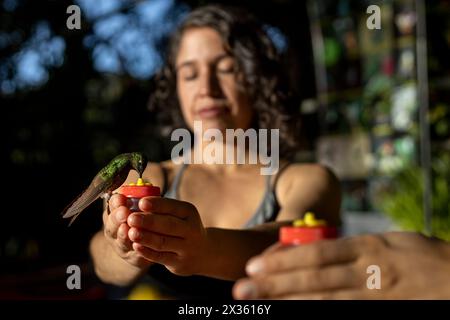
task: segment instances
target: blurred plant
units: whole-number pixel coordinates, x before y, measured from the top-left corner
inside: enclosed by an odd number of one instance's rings
[[[431,127],[433,132],[439,137],[448,137],[450,134],[450,115],[449,106],[443,103],[439,103],[430,110],[429,117]]]
[[[379,206],[383,213],[390,217],[398,226],[407,231],[414,231],[424,233],[423,200],[423,178],[421,168],[417,166],[412,165],[398,173],[393,178],[392,186],[379,195]],[[432,225],[432,236],[448,241],[450,241],[450,189],[449,185],[450,177],[450,155],[446,152],[433,159],[432,170],[432,208],[433,212]]]

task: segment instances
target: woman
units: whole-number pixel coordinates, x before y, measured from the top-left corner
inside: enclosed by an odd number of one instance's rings
[[[118,285],[128,285],[147,274],[160,291],[171,296],[186,298],[201,297],[231,297],[231,283],[245,275],[245,262],[277,240],[279,226],[301,217],[307,211],[314,211],[317,215],[333,224],[339,224],[340,191],[337,179],[326,169],[316,164],[290,164],[284,156],[292,145],[289,119],[285,110],[288,102],[283,90],[276,50],[258,22],[247,14],[233,9],[216,6],[206,6],[192,12],[173,36],[166,65],[159,78],[159,90],[153,102],[168,111],[175,127],[184,126],[193,131],[195,121],[201,121],[203,132],[208,129],[217,129],[225,135],[225,129],[279,129],[281,149],[280,170],[274,175],[260,175],[263,163],[251,164],[176,164],[172,161],[148,165],[142,177],[163,188],[164,198],[144,198],[140,203],[141,213],[131,213],[125,206],[125,198],[115,194],[109,201],[109,212],[103,213],[104,229],[92,238],[91,251],[97,275],[104,281]],[[238,150],[238,144],[215,140],[209,144],[194,144],[192,153],[201,152],[211,144],[220,144],[225,153]],[[256,150],[245,146],[245,159],[249,159]],[[137,176],[133,171],[125,183],[136,182]]]

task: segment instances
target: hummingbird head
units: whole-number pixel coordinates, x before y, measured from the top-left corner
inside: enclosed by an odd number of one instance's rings
[[[143,153],[139,153],[135,152],[137,153],[132,153],[131,160],[131,164],[134,170],[136,170],[139,174],[140,177],[142,177],[142,175],[146,167],[148,160],[147,162],[147,158]]]

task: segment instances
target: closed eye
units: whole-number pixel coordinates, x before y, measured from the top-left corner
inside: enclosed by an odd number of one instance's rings
[[[194,80],[197,76],[197,74],[195,73],[190,73],[192,74],[187,74],[182,76],[183,78],[183,80],[188,81]]]
[[[235,70],[234,67],[229,67],[227,68],[222,68],[218,69],[218,72],[224,74],[230,74],[234,73]]]
[[[223,57],[218,61],[217,66],[217,71],[220,73],[224,74],[228,74],[235,73],[235,63],[234,58],[228,55]]]
[[[181,78],[182,79],[186,81],[194,80],[197,76],[198,73],[194,62],[190,61],[187,61],[178,66],[176,70],[178,74]]]

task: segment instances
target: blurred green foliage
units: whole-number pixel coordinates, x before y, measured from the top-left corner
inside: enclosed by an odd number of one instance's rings
[[[422,169],[417,166],[411,166],[394,176],[392,187],[386,190],[381,194],[379,203],[380,209],[394,221],[400,227],[408,231],[414,231],[424,233],[423,194],[424,187]],[[433,214],[432,221],[432,236],[448,241],[450,241],[450,189],[449,185],[450,179],[450,154],[447,152],[440,154],[433,159],[432,166],[432,210]]]

